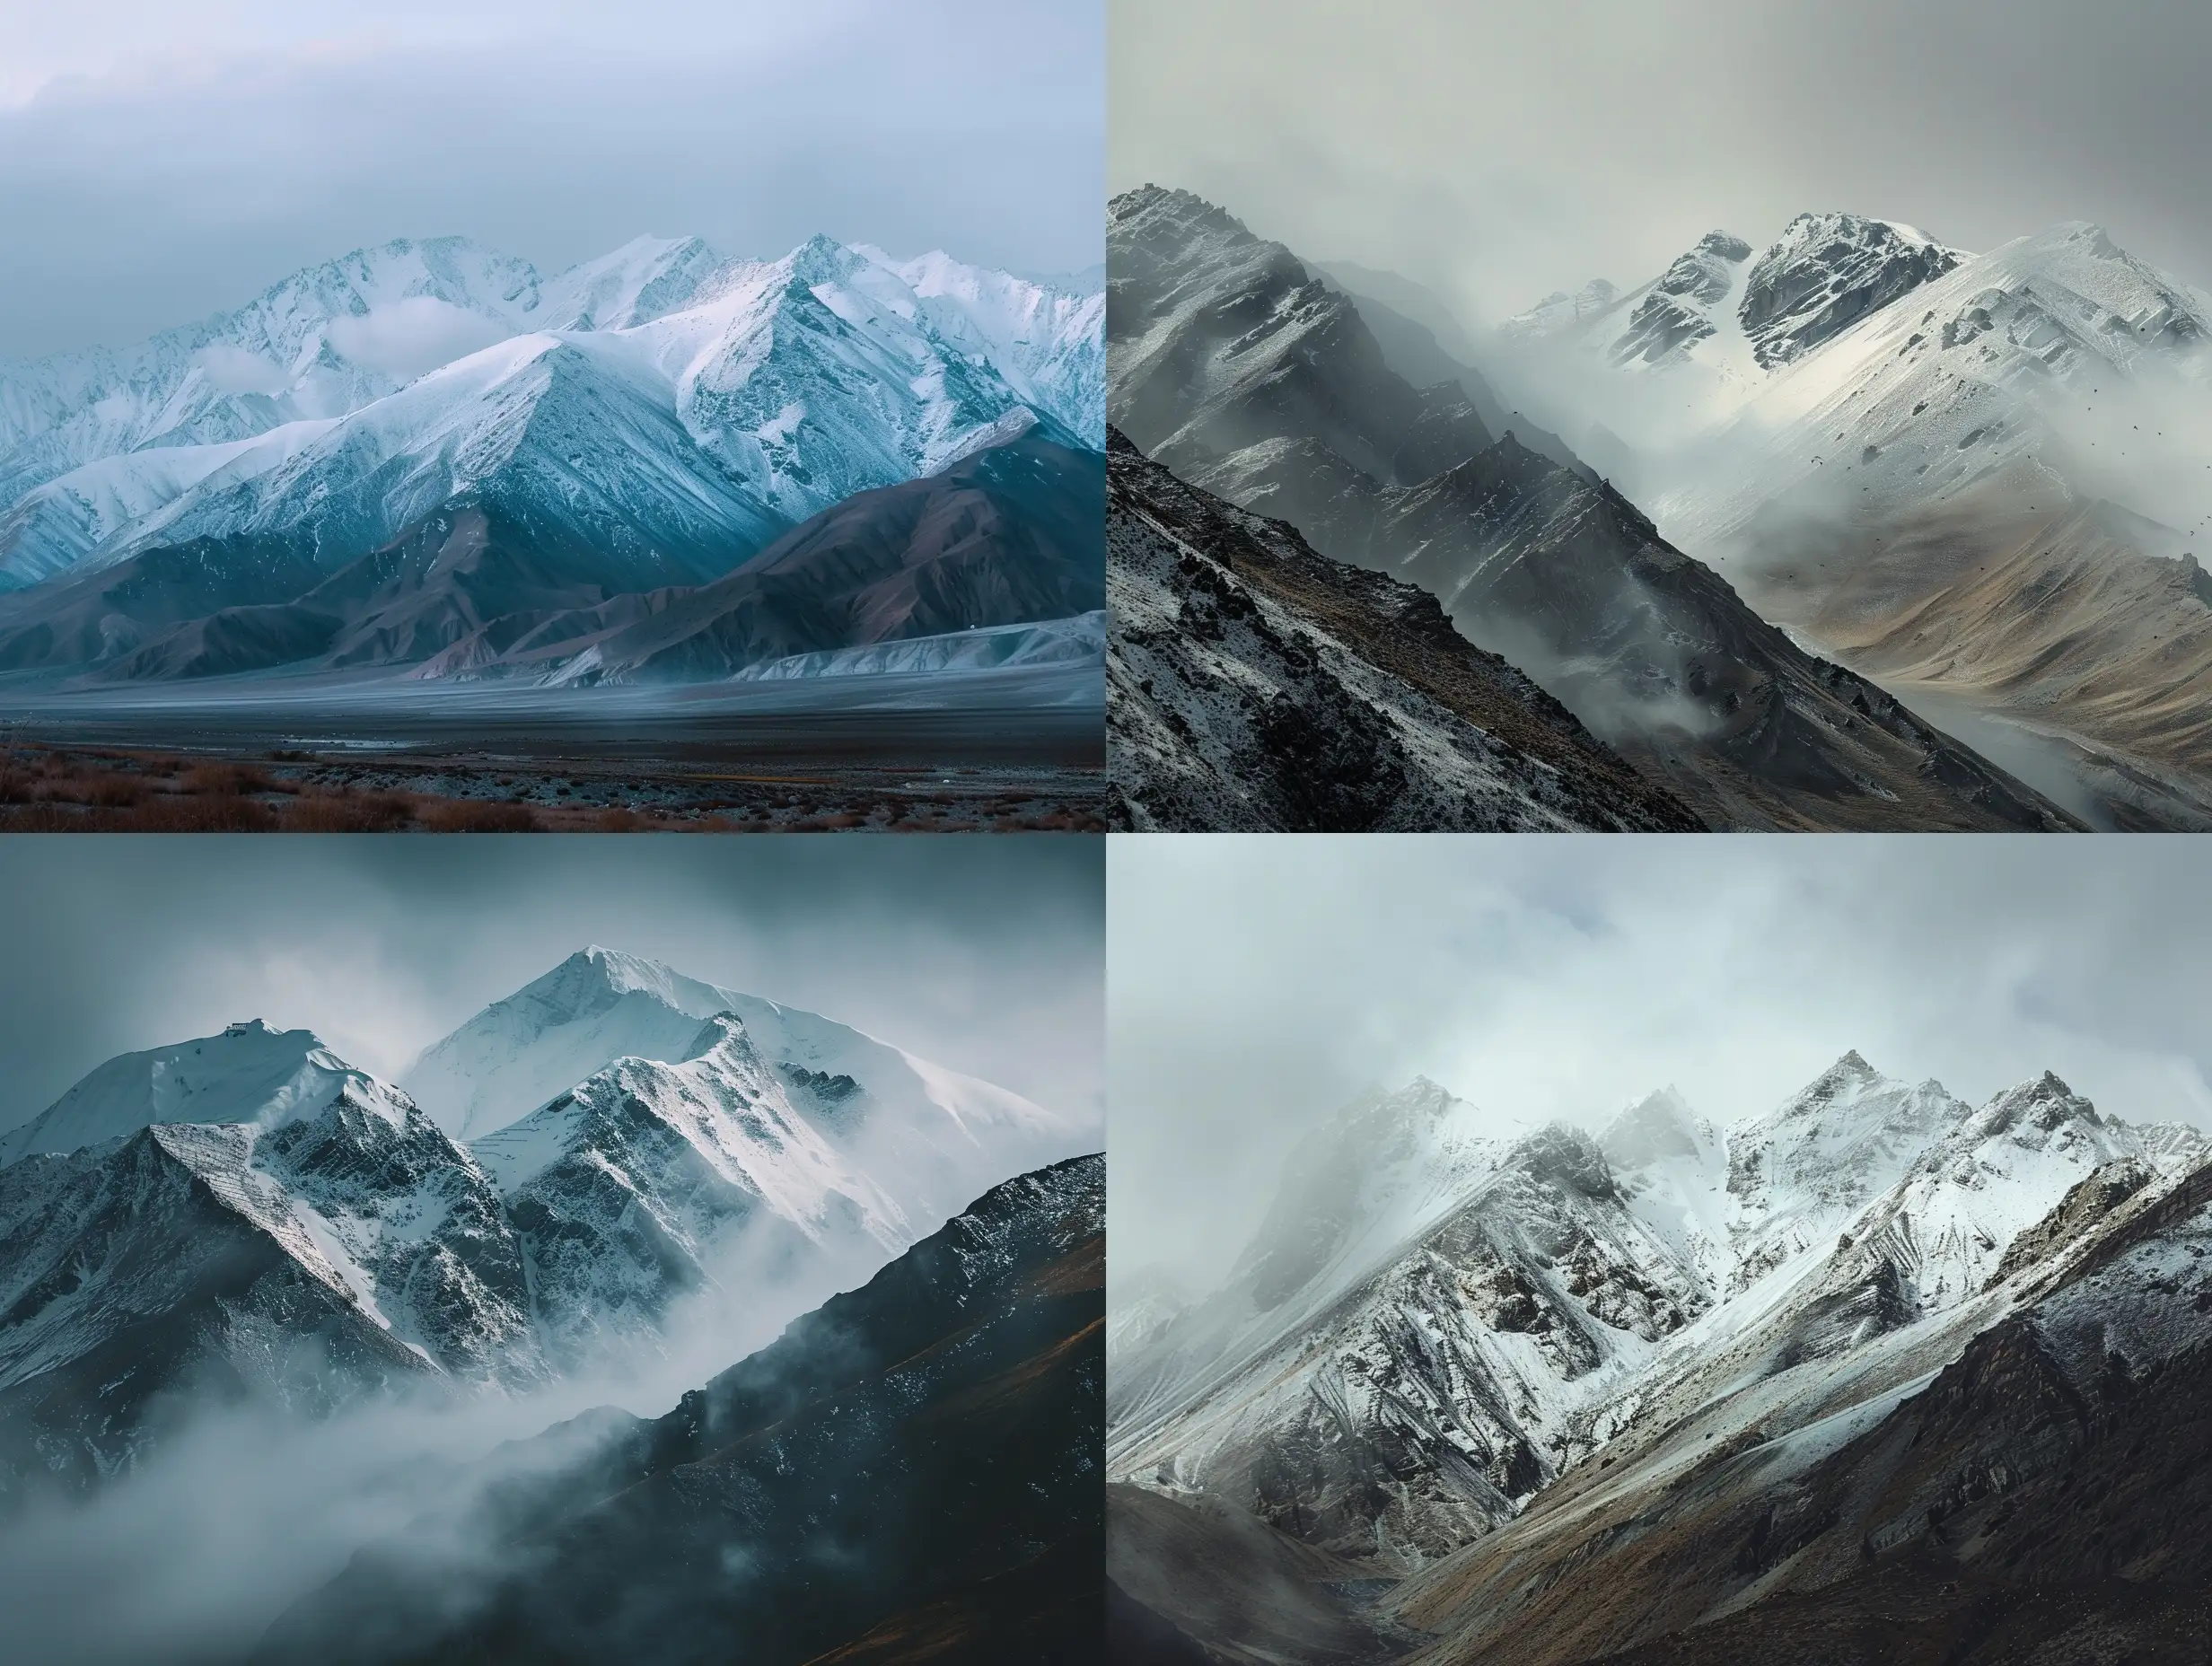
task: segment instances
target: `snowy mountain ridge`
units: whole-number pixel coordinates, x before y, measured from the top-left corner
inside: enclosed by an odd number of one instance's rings
[[[1133,1331],[1116,1357],[1108,1448],[1112,1476],[1174,1493],[1215,1494],[1328,1549],[1405,1573],[1501,1524],[1591,1454],[1634,1432],[1650,1433],[1785,1372],[1821,1371],[1844,1381],[1972,1334],[2011,1250],[2093,1177],[2136,1174],[2121,1189],[2171,1187],[2212,1152],[2194,1129],[2120,1124],[2046,1074],[1971,1108],[1935,1084],[1884,1079],[1853,1052],[1772,1112],[1719,1132],[1669,1092],[1632,1105],[1598,1137],[1562,1126],[1514,1132],[1503,1124],[1430,1161],[1418,1141],[1382,1140],[1371,1197],[1356,1154],[1383,1099],[1360,1101],[1309,1137],[1291,1159],[1278,1205],[1222,1291]],[[1312,1207],[1307,1176],[1334,1168],[1335,1214]],[[1399,1198],[1440,1197],[1444,1206],[1400,1210]],[[1281,1258],[1306,1241],[1316,1248],[1292,1265]],[[1260,1288],[1277,1268],[1289,1291]]]
[[[0,1172],[0,1477],[40,1469],[86,1479],[111,1472],[157,1435],[165,1395],[206,1381],[312,1411],[400,1383],[523,1388],[594,1363],[611,1347],[656,1346],[680,1302],[702,1293],[774,1302],[777,1291],[863,1275],[925,1237],[984,1189],[1085,1143],[1085,1130],[1011,1093],[918,1058],[820,1016],[718,989],[654,962],[596,949],[579,953],[433,1048],[413,1074],[445,1096],[434,1114],[402,1089],[345,1064],[310,1032],[241,1022],[215,1036],[110,1060],[10,1138]],[[578,1072],[540,1103],[537,1087],[569,1067]],[[454,1135],[472,1115],[493,1127],[465,1143]],[[502,1064],[516,1071],[520,1091],[496,1083]]]
[[[0,587],[33,583],[79,565],[193,536],[282,531],[360,551],[390,539],[436,502],[493,483],[526,439],[542,441],[545,469],[582,465],[584,452],[530,428],[569,419],[536,416],[566,370],[586,408],[634,405],[601,468],[672,470],[719,537],[749,547],[857,491],[930,473],[1031,423],[1102,446],[1104,299],[969,266],[937,251],[908,262],[817,236],[779,260],[725,260],[698,240],[644,238],[554,277],[461,238],[391,242],[291,276],[244,307],[127,348],[91,350],[0,368]],[[593,483],[618,511],[631,507],[621,480]]]

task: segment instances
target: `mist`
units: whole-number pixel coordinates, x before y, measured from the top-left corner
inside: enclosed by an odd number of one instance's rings
[[[1392,269],[1438,292],[1462,317],[1482,328],[1602,276],[1625,289],[1657,274],[1709,229],[1769,239],[1796,213],[1841,210],[1907,222],[1954,246],[1980,250],[2071,218],[2104,223],[2121,245],[2172,271],[2212,275],[2212,188],[2194,161],[2212,146],[2212,113],[2200,96],[2199,67],[2212,53],[2212,14],[2182,0],[2126,0],[2092,10],[2065,0],[1880,0],[1848,7],[1778,6],[1757,0],[1573,0],[1540,8],[1467,8],[1442,0],[1385,0],[1350,20],[1321,0],[1220,0],[1198,9],[1164,0],[1117,0],[1110,29],[1109,187],[1117,192],[1149,181],[1197,190],[1312,258]]]
[[[489,2],[460,8],[399,0],[367,14],[338,0],[234,0],[183,10],[143,0],[89,0],[69,6],[16,6],[0,15],[0,214],[34,232],[0,246],[0,361],[129,341],[241,304],[291,271],[392,239],[463,234],[554,272],[645,234],[698,234],[726,255],[775,259],[818,232],[912,256],[937,247],[976,263],[1043,272],[1077,270],[1102,259],[1103,7],[1094,0],[821,0],[803,8],[683,0]]]
[[[1267,1207],[1290,1146],[1362,1091],[1426,1074],[1512,1126],[1559,1118],[1593,1127],[1655,1088],[1674,1085],[1698,1112],[1724,1125],[1770,1109],[1852,1048],[1894,1078],[1935,1078],[1974,1103],[2049,1068],[2120,1118],[2212,1125],[2212,1059],[2198,995],[2212,969],[2212,857],[2198,842],[2027,841],[2005,837],[1797,836],[1786,840],[1392,836],[1116,839],[1110,853],[1109,1056],[1113,1088],[1110,1207],[1117,1282],[1160,1266],[1198,1291],[1216,1285]]]
[[[558,1473],[636,1418],[666,1414],[682,1394],[776,1339],[787,1324],[839,1291],[864,1285],[889,1256],[816,1264],[797,1274],[758,1241],[739,1239],[718,1258],[711,1285],[678,1304],[655,1343],[607,1350],[575,1372],[531,1392],[464,1383],[360,1400],[321,1418],[259,1399],[227,1403],[211,1387],[174,1397],[158,1442],[137,1468],[86,1497],[37,1492],[0,1506],[0,1606],[19,1658],[96,1665],[232,1661],[251,1649],[279,1614],[335,1577],[358,1551],[391,1542],[439,1574],[457,1601],[484,1591],[515,1564],[481,1529],[496,1488]]]
[[[591,943],[665,962],[689,977],[825,1014],[1096,1127],[1102,1118],[1102,856],[1098,840],[1023,836],[984,840],[626,839],[85,838],[21,837],[0,845],[0,893],[9,897],[12,953],[0,962],[0,1130],[28,1121],[95,1066],[118,1054],[217,1032],[229,1022],[259,1016],[276,1029],[312,1028],[349,1063],[391,1079],[428,1044]]]

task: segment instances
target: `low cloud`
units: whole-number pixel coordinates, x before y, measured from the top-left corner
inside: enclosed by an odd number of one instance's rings
[[[334,319],[329,330],[331,347],[356,363],[403,383],[510,337],[514,330],[499,321],[432,296],[414,296],[357,315]]]
[[[1818,838],[1219,837],[1113,841],[1109,980],[1112,1227],[1119,1267],[1165,1261],[1206,1286],[1224,1270],[1270,1198],[1282,1159],[1295,1140],[1364,1088],[1426,1074],[1513,1126],[1557,1118],[1595,1125],[1649,1090],[1672,1083],[1703,1113],[1725,1124],[1770,1109],[1853,1047],[1887,1074],[1937,1079],[1971,1100],[2050,1068],[2115,1116],[2212,1124],[2212,1055],[2192,996],[2212,969],[2212,855],[2182,840],[2155,850],[2130,842],[1851,836]]]
[[[225,393],[281,393],[292,381],[285,370],[266,358],[241,348],[213,343],[195,355],[195,361],[210,384]]]

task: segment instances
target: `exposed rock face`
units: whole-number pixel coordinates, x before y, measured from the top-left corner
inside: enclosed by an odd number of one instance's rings
[[[1291,526],[1246,514],[1176,478],[1113,434],[1108,541],[1112,609],[1108,706],[1109,759],[1117,817],[1125,827],[1169,829],[1685,829],[1702,826],[1684,806],[1642,778],[1558,703],[1505,662],[1463,640],[1429,594],[1376,573],[1348,567],[1316,554]]]
[[[686,1397],[665,1418],[617,1431],[595,1459],[520,1495],[492,1530],[515,1554],[487,1568],[461,1567],[409,1539],[361,1556],[337,1582],[281,1618],[258,1656],[265,1662],[605,1659],[685,1663],[747,1656],[779,1660],[1102,1660],[1104,1159],[1093,1155],[1006,1181],[855,1291],[799,1320],[777,1342]]]
[[[494,482],[457,496],[336,568],[319,539],[283,531],[212,534],[59,577],[0,609],[0,670],[110,682],[403,667],[417,679],[509,678],[579,684],[711,680],[778,658],[1078,615],[1102,606],[1102,460],[1097,453],[1019,433],[928,478],[862,492],[773,537],[745,544],[716,530],[651,538],[619,522],[567,524]]]
[[[1713,336],[1716,328],[1709,314],[1714,304],[1725,299],[1734,287],[1736,275],[1734,268],[1751,257],[1751,246],[1722,231],[1707,233],[1696,248],[1677,259],[1645,294],[1629,314],[1626,329],[1608,351],[1616,364],[1639,359],[1652,364],[1662,363],[1691,343]]]
[[[1031,434],[977,452],[933,477],[859,494],[794,528],[733,571],[698,586],[654,590],[526,618],[487,612],[485,622],[449,639],[420,666],[419,677],[549,677],[560,684],[709,681],[780,658],[1080,615],[1103,607],[1102,459]]]
[[[182,1407],[166,1396],[265,1402],[316,1414],[385,1386],[452,1379],[526,1383],[544,1376],[522,1245],[496,1190],[476,1163],[402,1095],[363,1093],[347,1082],[326,1104],[275,1126],[162,1124],[62,1156],[28,1156],[0,1171],[0,1491],[38,1477],[83,1486],[127,1468]]]
[[[1770,369],[1801,356],[1904,294],[1950,272],[1967,257],[1908,227],[1845,213],[1799,215],[1748,272],[1739,315],[1759,364]]]

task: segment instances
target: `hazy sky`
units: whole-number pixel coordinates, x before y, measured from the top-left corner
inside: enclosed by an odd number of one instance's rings
[[[20,837],[0,841],[0,890],[8,920],[0,986],[0,1128],[25,1120],[106,1057],[211,1032],[243,1018],[314,1030],[350,1063],[389,1075],[430,1042],[591,943],[665,961],[690,976],[818,1012],[1082,1118],[1102,1115],[1102,856],[1098,840],[1076,838],[211,838]]]
[[[1769,1109],[1854,1047],[1887,1075],[1935,1078],[1972,1102],[2049,1069],[2124,1119],[2212,1121],[2212,841],[1852,836],[1764,839],[1425,837],[1115,838],[1109,855],[1110,1206],[1118,1266],[1166,1262],[1216,1280],[1258,1223],[1290,1144],[1365,1087],[1426,1074],[1484,1109],[1538,1123],[1554,1117],[1596,1125],[1649,1090],[1671,1083],[1721,1124]]]
[[[908,253],[939,246],[971,260],[1038,271],[1079,268],[1102,259],[1103,0],[386,0],[367,8],[348,0],[0,0],[0,359],[135,338],[245,301],[298,267],[393,237],[464,233],[553,270],[645,233],[698,233],[730,254],[777,255],[818,231]]]
[[[1904,221],[1976,252],[2067,219],[2101,221],[2135,254],[2212,287],[2212,103],[2202,92],[2212,53],[2212,7],[2190,0],[1867,0],[1819,5],[1764,0],[1553,0],[1539,5],[1471,5],[1451,0],[1113,0],[1110,30],[1109,183],[1117,191],[1147,180],[1200,191],[1307,257],[1392,267],[1450,294],[1462,313],[1494,319],[1601,275],[1624,286],[1652,277],[1713,226],[1769,241],[1797,212],[1840,209]]]

